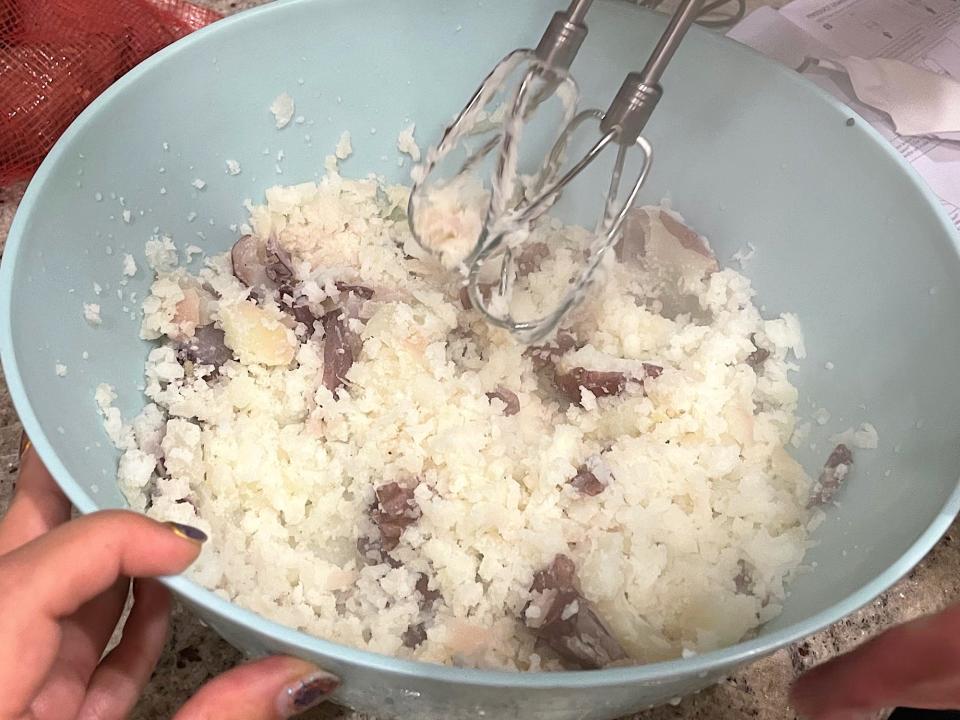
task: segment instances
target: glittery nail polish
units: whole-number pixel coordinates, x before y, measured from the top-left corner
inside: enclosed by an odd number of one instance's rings
[[[180,523],[170,521],[165,523],[175,534],[182,538],[201,544],[205,542],[208,538],[206,534],[199,529],[192,526]]]
[[[22,458],[30,448],[32,444],[29,438],[24,431],[22,432],[20,438],[18,458]]]
[[[285,688],[278,699],[278,708],[283,717],[290,717],[316,706],[328,699],[329,695],[340,685],[340,679],[329,673],[322,671],[318,671],[303,678]]]

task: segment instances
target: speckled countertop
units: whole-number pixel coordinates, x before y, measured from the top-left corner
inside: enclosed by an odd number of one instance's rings
[[[715,687],[687,699],[676,706],[667,706],[623,720],[794,720],[786,700],[788,686],[801,671],[850,648],[887,626],[936,610],[960,598],[960,523],[955,525],[928,557],[900,584],[866,608],[816,636],[757,663]],[[177,707],[208,679],[242,660],[241,654],[183,610],[176,609],[170,640],[147,690],[132,717],[136,720],[157,720],[171,717]],[[15,476],[20,426],[0,373],[0,514],[6,509]],[[25,186],[19,185],[0,190],[0,251]],[[304,716],[308,720],[376,720],[329,705]],[[198,0],[203,4],[228,14],[260,4],[268,0]],[[750,9],[766,4],[781,7],[783,1],[746,0]]]

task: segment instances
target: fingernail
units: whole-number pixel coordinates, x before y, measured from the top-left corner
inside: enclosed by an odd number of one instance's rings
[[[208,538],[206,534],[199,529],[192,526],[180,523],[170,521],[165,523],[177,536],[191,541],[200,544],[204,543]]]
[[[291,717],[316,706],[327,700],[330,694],[340,686],[340,680],[335,675],[322,671],[317,671],[288,686],[282,691],[278,701],[279,709],[282,717]]]
[[[30,448],[32,444],[29,438],[23,431],[20,438],[18,458],[22,458]]]

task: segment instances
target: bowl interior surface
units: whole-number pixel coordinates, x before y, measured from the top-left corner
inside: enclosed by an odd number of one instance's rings
[[[0,301],[4,367],[18,410],[39,451],[74,502],[84,511],[125,504],[114,480],[118,455],[104,435],[92,394],[105,381],[119,391],[118,405],[128,419],[142,407],[142,366],[150,345],[138,340],[138,304],[150,287],[143,243],[156,232],[169,234],[181,248],[192,243],[209,252],[226,250],[239,235],[233,226],[246,220],[242,200],[260,201],[267,187],[317,179],[343,130],[352,131],[354,153],[341,168],[348,177],[377,173],[394,182],[408,180],[409,157],[398,167],[397,134],[415,120],[421,146],[431,142],[493,64],[511,47],[534,45],[557,1],[470,0],[382,2],[347,0],[295,0],[245,13],[186,39],[133,71],[85,112],[53,151],[30,186],[14,224],[3,261]],[[895,581],[926,552],[956,513],[959,454],[956,419],[960,396],[953,365],[960,352],[960,277],[956,237],[932,196],[872,130],[800,78],[725,40],[694,29],[664,77],[665,95],[646,133],[655,149],[654,167],[642,199],[653,203],[665,198],[711,240],[723,264],[749,244],[757,250],[744,267],[768,316],[795,311],[804,327],[808,356],[799,364],[800,416],[812,429],[794,455],[815,475],[833,446],[829,436],[868,421],[879,432],[880,448],[857,452],[855,468],[807,558],[816,570],[797,578],[783,613],[748,644],[693,661],[593,675],[652,677],[760,653],[841,617]],[[586,103],[605,108],[627,71],[639,68],[663,27],[662,19],[619,2],[602,2],[591,12],[589,37],[573,69]],[[278,131],[267,106],[284,90],[295,99],[297,121]],[[198,606],[225,608],[210,594],[180,579],[176,586]],[[358,658],[369,656],[294,634],[298,646]],[[104,324],[94,328],[83,321],[83,303],[100,303]],[[120,271],[124,254],[133,255],[140,269],[125,285]],[[571,212],[588,222],[593,206],[574,202]],[[824,407],[831,413],[825,426],[812,421],[814,409]],[[227,159],[241,163],[239,176],[226,173]],[[510,675],[516,685],[542,681]],[[68,367],[65,378],[54,373],[57,362]]]

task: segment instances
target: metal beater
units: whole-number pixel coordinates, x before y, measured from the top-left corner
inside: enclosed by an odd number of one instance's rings
[[[491,152],[498,151],[485,215],[474,244],[460,264],[466,275],[470,302],[490,324],[507,329],[521,342],[533,343],[547,337],[557,326],[565,314],[581,301],[607,250],[614,245],[627,215],[650,171],[653,153],[650,143],[641,135],[663,93],[659,81],[690,25],[696,20],[703,0],[682,0],[642,71],[629,73],[608,109],[575,110],[576,87],[567,72],[587,34],[585,18],[593,0],[573,0],[567,11],[555,13],[536,50],[515,50],[496,66],[434,148],[429,151],[412,188],[407,211],[414,239],[434,254],[438,249],[419,233],[435,187],[429,180],[437,164],[469,136],[480,110],[502,87],[505,77],[524,63],[529,65],[511,96],[505,119],[476,151],[470,153],[453,178],[460,182]],[[602,213],[582,271],[553,311],[532,320],[515,320],[508,307],[515,275],[513,257],[533,223],[556,203],[564,189],[608,148],[616,147],[616,157]],[[563,94],[566,100],[563,126],[540,172],[529,183],[520,183],[516,168],[517,142],[523,125],[553,94]],[[589,150],[566,170],[566,153],[573,133],[590,120],[598,123],[600,137]],[[642,166],[623,200],[618,200],[628,155],[637,148],[641,154]],[[480,277],[486,263],[500,258],[499,285],[493,295],[484,292]]]

